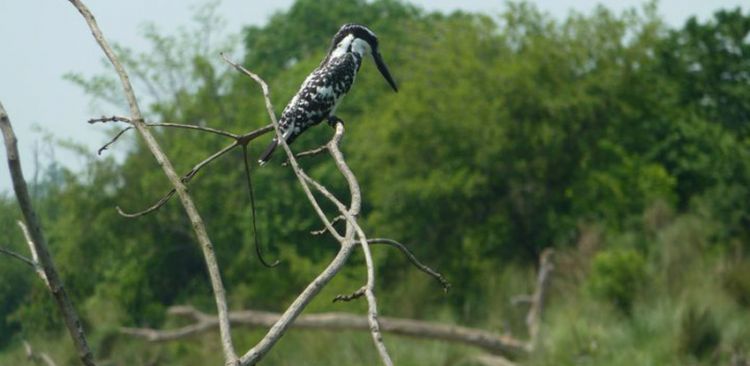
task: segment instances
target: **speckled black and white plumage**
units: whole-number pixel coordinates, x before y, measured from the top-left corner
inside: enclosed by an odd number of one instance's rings
[[[289,145],[301,134],[310,127],[318,124],[324,120],[333,118],[337,106],[352,86],[364,58],[371,53],[380,71],[395,91],[396,86],[383,62],[378,50],[378,43],[375,34],[364,26],[352,24],[343,25],[334,37],[330,50],[319,66],[305,80],[297,93],[283,111],[278,124],[283,137]],[[259,159],[259,163],[263,165],[269,160],[277,145],[277,141],[275,137]]]

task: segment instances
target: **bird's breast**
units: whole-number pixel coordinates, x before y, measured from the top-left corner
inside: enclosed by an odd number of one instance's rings
[[[280,124],[283,129],[291,128],[293,134],[298,134],[308,127],[318,123],[333,113],[343,97],[350,89],[355,79],[362,59],[350,53],[341,56],[329,59],[327,63],[323,64],[308,76],[298,92],[286,107],[282,113]]]

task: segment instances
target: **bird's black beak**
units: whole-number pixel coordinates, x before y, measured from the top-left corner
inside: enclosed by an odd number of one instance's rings
[[[381,55],[377,49],[372,52],[375,63],[378,69],[383,76],[393,89],[396,92],[398,92],[397,86],[383,60]]]

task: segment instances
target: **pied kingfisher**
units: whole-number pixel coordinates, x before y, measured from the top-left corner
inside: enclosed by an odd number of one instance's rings
[[[368,54],[372,55],[378,69],[396,93],[397,87],[384,62],[378,48],[378,40],[375,34],[365,26],[354,24],[344,24],[333,38],[329,51],[321,63],[305,80],[297,93],[283,110],[279,123],[280,132],[287,144],[291,144],[302,132],[326,119],[332,124],[340,119],[333,114],[343,97],[350,90],[363,60]],[[258,161],[261,166],[268,162],[278,143],[275,136]]]

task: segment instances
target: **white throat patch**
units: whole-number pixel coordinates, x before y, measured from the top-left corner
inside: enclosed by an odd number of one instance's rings
[[[351,52],[358,53],[363,59],[371,50],[370,45],[365,41],[359,38],[355,38],[352,34],[349,34],[338,43],[335,48],[331,54],[331,57],[334,58],[342,56],[351,48]]]
[[[355,38],[353,42],[352,43],[352,52],[358,53],[363,59],[371,50],[369,43],[359,38]]]

